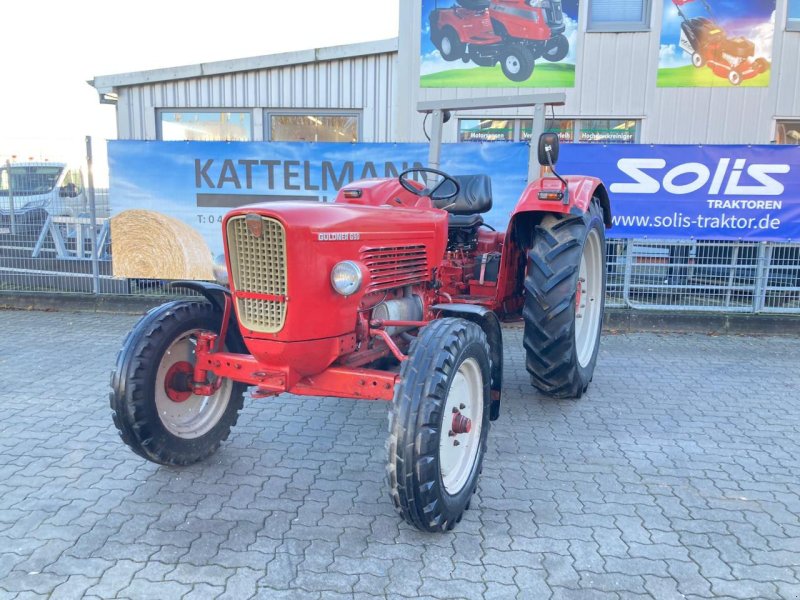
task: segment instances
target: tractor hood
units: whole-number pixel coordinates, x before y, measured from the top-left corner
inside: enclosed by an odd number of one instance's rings
[[[228,265],[239,323],[245,337],[291,342],[344,336],[355,332],[358,311],[365,296],[372,294],[366,305],[375,304],[387,290],[432,279],[432,270],[441,263],[447,243],[447,213],[436,209],[417,209],[387,206],[360,206],[344,204],[320,204],[304,202],[279,202],[242,207],[227,214],[223,225]],[[332,288],[331,273],[335,265],[343,261],[354,261],[360,268],[363,278],[360,288],[350,296],[343,296]]]

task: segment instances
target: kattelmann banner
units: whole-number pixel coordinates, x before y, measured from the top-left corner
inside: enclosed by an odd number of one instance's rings
[[[118,276],[163,278],[195,276],[202,279],[210,274],[211,257],[222,253],[221,221],[226,211],[247,204],[285,200],[332,202],[338,190],[356,179],[397,176],[403,169],[427,164],[427,144],[345,144],[166,142],[109,141],[114,272]],[[563,144],[558,172],[596,176],[604,180],[611,197],[614,225],[610,237],[639,238],[780,241],[800,239],[800,146],[666,146]],[[455,175],[484,173],[492,176],[494,208],[484,219],[493,227],[503,230],[525,187],[530,147],[523,143],[465,143],[444,145],[441,169]],[[154,263],[147,263],[144,250],[149,246],[158,254]]]

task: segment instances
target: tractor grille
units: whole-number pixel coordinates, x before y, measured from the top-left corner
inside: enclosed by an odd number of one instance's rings
[[[286,316],[287,275],[285,233],[283,225],[274,219],[262,217],[263,232],[260,237],[254,236],[248,228],[246,217],[233,217],[228,221],[227,228],[232,284],[235,291],[239,318],[243,326],[252,331],[264,333],[275,333],[283,328]]]
[[[385,290],[426,280],[428,270],[427,253],[424,245],[402,245],[404,246],[370,247],[362,249],[360,259],[368,268],[371,276],[371,282],[367,289],[367,293],[371,292]]]

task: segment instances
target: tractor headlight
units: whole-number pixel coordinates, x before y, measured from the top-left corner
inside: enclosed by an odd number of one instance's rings
[[[333,287],[336,292],[344,296],[349,296],[355,293],[360,289],[363,279],[363,275],[361,269],[358,264],[353,261],[344,261],[335,265],[331,273],[331,282]]]
[[[229,284],[229,275],[224,255],[219,255],[213,262],[213,272],[215,280],[221,285],[227,287]]]

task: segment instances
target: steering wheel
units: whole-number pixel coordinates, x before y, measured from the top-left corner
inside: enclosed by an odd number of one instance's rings
[[[399,175],[399,182],[402,187],[413,194],[422,197],[429,197],[433,200],[446,200],[456,197],[460,192],[460,186],[457,180],[451,176],[441,171],[429,168],[413,168],[405,171]],[[412,173],[432,174],[442,178],[440,182],[431,188],[426,187],[421,189],[411,184],[408,177]],[[445,195],[435,196],[436,192],[447,182],[450,182],[454,190],[453,192]]]

